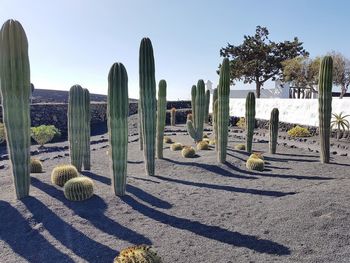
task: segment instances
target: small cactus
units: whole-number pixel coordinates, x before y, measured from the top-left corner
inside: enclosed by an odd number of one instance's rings
[[[250,170],[252,170],[263,171],[264,169],[264,161],[262,159],[256,158],[249,158],[246,162],[246,168]]]
[[[31,173],[41,173],[43,172],[43,168],[42,163],[39,159],[31,159],[30,162],[30,167]]]
[[[171,126],[175,126],[176,124],[176,108],[173,107],[170,111],[170,118]]]
[[[91,162],[90,145],[91,127],[90,99],[90,95],[89,90],[85,88],[84,90],[83,88],[83,100],[84,120],[83,127],[84,131],[83,146],[84,147],[83,152],[83,164],[84,170],[90,170],[91,168]]]
[[[79,174],[76,168],[72,165],[61,165],[54,168],[51,174],[51,181],[52,183],[61,187],[69,180],[71,179],[79,176]]]
[[[170,150],[173,151],[178,151],[183,149],[183,145],[180,143],[173,143],[172,145],[171,143]]]
[[[271,154],[275,154],[276,153],[276,149],[278,136],[279,115],[279,110],[276,108],[274,108],[271,112],[270,118],[269,129],[270,140],[269,141],[269,151]]]
[[[245,150],[246,149],[246,145],[244,144],[238,144],[234,146],[234,149],[237,150]]]
[[[209,143],[205,141],[201,141],[197,143],[197,150],[209,150]]]
[[[127,248],[122,250],[119,255],[115,258],[113,263],[162,263],[162,261],[155,251],[152,250],[150,246],[142,245],[137,245],[139,246],[135,246]]]
[[[67,199],[71,201],[82,201],[91,198],[93,195],[93,190],[94,186],[93,181],[89,178],[84,176],[80,176],[80,177],[73,178],[67,181],[64,186],[64,194]]]
[[[192,97],[192,113],[193,121],[189,120],[187,120],[187,128],[189,135],[193,138],[195,142],[201,141],[202,140],[205,115],[205,85],[203,80],[199,80],[197,86],[198,87],[194,86],[193,85],[191,93]]]
[[[163,141],[165,124],[166,114],[166,91],[167,85],[165,80],[160,80],[159,85],[158,95],[157,108],[157,157],[160,159],[164,158],[163,157]]]
[[[163,139],[163,142],[167,144],[169,144],[173,143],[172,139],[169,137],[165,136]]]
[[[246,106],[245,104],[246,110],[245,114],[246,126],[246,151],[249,153],[253,152],[252,151],[252,145],[254,132],[255,124],[255,96],[254,92],[249,92],[246,99]]]
[[[185,146],[182,150],[182,152],[181,153],[184,158],[192,158],[196,156],[196,153],[194,148],[190,146]]]
[[[204,120],[206,124],[207,123],[209,122],[209,114],[210,98],[210,90],[206,90],[205,97],[205,116]]]

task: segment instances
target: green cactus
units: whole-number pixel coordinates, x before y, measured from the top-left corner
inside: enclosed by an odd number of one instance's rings
[[[322,60],[320,65],[319,76],[319,95],[318,99],[319,107],[319,122],[320,146],[320,159],[322,163],[329,163],[330,155],[330,140],[331,124],[332,102],[332,83],[333,65],[333,61],[331,56],[325,56]]]
[[[33,173],[42,173],[43,171],[43,166],[41,161],[37,159],[31,159],[30,162],[30,172]]]
[[[139,69],[140,97],[142,98],[141,103],[142,127],[143,142],[143,146],[146,170],[147,174],[153,176],[155,173],[155,148],[156,126],[156,93],[155,70],[153,50],[152,44],[149,38],[143,38],[141,42],[140,49],[139,65]]]
[[[162,261],[155,251],[152,250],[150,246],[142,245],[137,245],[139,246],[135,246],[124,249],[120,252],[119,256],[118,256],[114,259],[113,263],[162,263]]]
[[[166,91],[167,85],[165,80],[160,80],[159,85],[158,95],[157,108],[157,157],[160,159],[164,158],[163,157],[163,145],[164,131],[166,115]]]
[[[193,147],[189,146],[184,146],[181,152],[181,153],[184,158],[194,158],[196,155],[195,149]]]
[[[196,98],[197,86],[195,85],[193,85],[191,89],[191,99],[192,115],[193,120],[195,117],[195,112]]]
[[[175,126],[176,122],[176,109],[174,106],[170,111],[170,118],[171,126]]]
[[[109,153],[112,165],[112,184],[115,195],[124,196],[126,187],[127,167],[128,139],[128,119],[129,109],[128,86],[128,78],[126,70],[122,63],[114,63],[109,71],[108,80],[107,114],[108,116],[108,130],[110,146],[111,147]]]
[[[249,158],[246,162],[246,168],[250,170],[252,170],[263,171],[264,169],[264,160],[263,160],[259,158]]]
[[[15,20],[7,20],[3,25],[0,32],[0,84],[2,97],[3,119],[7,136],[7,143],[14,181],[16,197],[20,199],[29,195],[30,181],[30,111],[29,101],[31,95],[30,74],[30,70],[28,54],[28,41],[24,30],[21,24]]]
[[[205,123],[208,123],[209,121],[209,114],[210,98],[210,90],[206,90],[205,97]]]
[[[212,102],[213,100],[212,107],[212,112],[214,112],[214,104],[215,102],[218,98],[218,88],[215,88],[213,91],[213,98]]]
[[[216,144],[215,142],[215,150],[218,151],[217,143],[218,141],[218,132],[217,127],[218,127],[217,123],[217,119],[218,115],[217,117],[218,107],[218,100],[216,99],[213,104],[214,105],[213,110],[213,115],[212,113],[213,119],[213,124],[215,140]]]
[[[253,137],[255,125],[255,96],[254,92],[249,92],[246,99],[246,106],[245,104],[246,110],[245,114],[246,128],[246,151],[249,153],[253,152],[252,151],[252,147]]]
[[[71,179],[79,176],[79,174],[75,166],[71,165],[59,165],[54,168],[51,174],[51,182],[54,184],[62,187],[67,181]]]
[[[230,84],[230,78],[229,59],[224,57],[220,70],[220,75],[218,91],[217,108],[218,106],[217,113],[217,158],[218,162],[222,163],[226,162],[226,158],[228,138],[229,113],[229,106]]]
[[[270,140],[269,141],[269,151],[271,154],[275,154],[276,152],[277,141],[278,135],[279,116],[279,110],[276,108],[274,108],[271,112],[269,127]]]
[[[199,80],[196,88],[195,97],[195,104],[192,106],[192,117],[194,121],[187,120],[187,128],[188,132],[193,139],[197,142],[201,141],[203,137],[204,120],[205,116],[205,85],[203,80]],[[192,98],[194,94],[192,87]],[[194,111],[195,115],[193,115]]]
[[[84,93],[83,88],[79,85],[75,85],[71,87],[69,93],[68,116],[68,133],[71,164],[76,167],[78,171],[82,171],[81,170],[83,159],[83,152],[85,147],[84,142],[85,133],[84,126],[85,120],[85,116],[84,112],[85,112],[83,105],[84,105]]]
[[[143,143],[142,128],[142,124],[141,120],[142,122],[141,107],[141,98],[140,96],[138,103],[138,117],[139,119],[138,124],[139,140],[139,147],[140,151],[143,151]]]
[[[73,178],[67,181],[64,185],[64,194],[67,199],[71,201],[81,201],[86,200],[92,197],[93,196],[93,192],[94,186],[93,181],[89,178],[84,176],[80,176],[80,177]]]
[[[83,102],[84,112],[84,135],[83,148],[84,146],[83,153],[83,164],[84,170],[90,170],[91,168],[90,146],[90,137],[91,131],[90,124],[91,120],[90,111],[90,94],[88,90],[89,89],[83,89],[83,98],[84,104]]]

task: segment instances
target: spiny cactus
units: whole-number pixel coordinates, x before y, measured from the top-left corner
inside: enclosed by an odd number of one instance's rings
[[[91,132],[90,123],[91,119],[90,114],[90,94],[88,89],[83,89],[83,96],[84,118],[84,135],[83,148],[84,146],[83,155],[83,164],[84,170],[90,170],[91,168],[90,146],[90,136]]]
[[[170,118],[171,126],[175,126],[176,124],[176,108],[173,107],[170,111]]]
[[[217,119],[218,115],[217,117],[218,107],[218,101],[217,98],[214,102],[213,113],[213,126],[214,130],[215,142],[219,141],[218,140],[218,132],[217,127],[218,127],[217,123]],[[218,150],[217,143],[215,143],[215,148],[216,152]]]
[[[206,90],[205,97],[205,123],[208,123],[209,121],[209,114],[210,98],[210,90]]]
[[[3,119],[7,136],[7,144],[14,180],[16,195],[18,199],[25,197],[29,195],[30,179],[30,112],[29,99],[31,95],[30,76],[30,70],[28,54],[28,41],[24,30],[21,24],[15,20],[7,20],[3,25],[0,32],[0,84],[2,97]]]
[[[244,144],[238,144],[233,147],[237,150],[245,150],[246,149],[246,145]]]
[[[187,113],[187,122],[189,120],[193,122],[193,116],[190,112],[188,115]]]
[[[149,38],[143,38],[141,42],[140,48],[139,61],[139,76],[140,87],[141,107],[142,125],[143,145],[145,161],[146,170],[147,174],[151,176],[155,174],[155,148],[156,126],[156,93],[155,70],[153,50],[152,44]]]
[[[255,125],[255,97],[254,92],[249,92],[246,99],[246,106],[245,104],[246,110],[245,114],[246,126],[246,151],[249,153],[253,152],[252,151],[252,147],[253,137]]]
[[[256,158],[250,158],[246,161],[246,165],[247,169],[252,170],[263,171],[264,169],[264,161],[262,159]]]
[[[255,152],[253,153],[248,157],[251,158],[255,158],[264,160],[264,158],[263,153],[259,152]]]
[[[114,259],[114,263],[162,263],[162,261],[155,251],[152,250],[150,246],[142,245],[137,245],[139,246],[135,246],[124,249],[121,251],[119,256],[118,256]]]
[[[142,122],[141,106],[141,98],[140,96],[138,103],[138,117],[139,119],[138,124],[139,140],[139,147],[140,151],[143,151],[143,143],[142,128],[142,124],[141,120]]]
[[[187,120],[187,129],[190,136],[197,142],[202,140],[204,124],[205,112],[205,85],[203,80],[199,80],[197,84],[196,91],[196,92],[194,92],[192,87],[192,98],[194,94],[195,93],[195,102],[192,106],[192,117],[194,121]]]
[[[159,85],[158,95],[157,108],[157,157],[160,159],[164,158],[163,157],[163,143],[164,131],[166,115],[166,91],[167,85],[165,80],[160,80]]]
[[[122,63],[114,63],[109,71],[108,80],[107,114],[108,116],[108,130],[110,146],[110,150],[109,154],[112,165],[112,185],[115,195],[124,196],[126,187],[127,167],[128,141],[128,119],[129,109],[128,86],[128,78],[126,70]]]
[[[218,98],[218,88],[214,88],[216,89],[213,89],[213,93],[212,108],[212,112],[214,112],[214,103]]]
[[[197,146],[197,150],[209,150],[209,142],[205,141],[202,141],[198,142],[196,148]]]
[[[166,136],[163,138],[163,142],[167,144],[169,144],[173,143],[172,139],[170,137]]]
[[[71,87],[69,93],[68,116],[68,132],[69,144],[71,163],[73,165],[77,168],[78,171],[82,171],[81,170],[83,159],[83,152],[85,149],[84,139],[85,135],[84,125],[85,121],[85,116],[84,111],[85,113],[84,102],[84,93],[83,88],[79,85],[75,85]]]
[[[195,113],[196,109],[195,108],[196,104],[196,100],[197,86],[195,85],[193,85],[191,89],[191,101],[192,115],[193,121],[195,117]]]
[[[75,166],[71,165],[60,165],[56,167],[55,167],[52,172],[51,175],[51,182],[54,184],[62,187],[67,181],[71,179],[79,176],[79,174]]]
[[[67,199],[71,201],[81,201],[86,200],[92,197],[93,195],[94,189],[93,191],[94,187],[93,181],[89,178],[84,176],[80,176],[80,177],[73,178],[67,181],[64,185],[64,194]]]
[[[318,99],[319,107],[319,123],[320,145],[321,146],[320,153],[320,159],[322,163],[329,163],[330,155],[330,140],[331,124],[332,102],[332,83],[333,65],[333,61],[331,56],[325,56],[322,60],[320,65],[319,78],[319,95]]]
[[[229,111],[229,106],[230,84],[230,78],[229,59],[224,57],[220,70],[220,77],[219,82],[218,93],[217,126],[217,158],[218,162],[223,163],[226,161],[227,146],[228,140]]]
[[[170,150],[173,151],[178,151],[183,149],[183,145],[180,143],[174,143],[170,145]]]
[[[209,140],[209,145],[216,145],[216,143],[215,139],[213,140]]]
[[[190,146],[186,146],[182,149],[181,153],[184,158],[192,158],[196,156],[196,153],[194,148]]]
[[[269,151],[271,154],[275,154],[276,153],[276,149],[278,136],[279,115],[279,110],[276,108],[274,108],[271,112],[269,127],[270,140],[269,141]]]
[[[30,167],[31,173],[41,173],[43,172],[43,168],[42,163],[40,160],[36,159],[31,159],[30,162]]]

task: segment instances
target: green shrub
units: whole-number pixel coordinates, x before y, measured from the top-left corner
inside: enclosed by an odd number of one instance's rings
[[[50,142],[54,137],[58,138],[61,135],[59,130],[53,125],[42,125],[40,126],[31,128],[31,135],[34,140],[42,147],[45,143]]]
[[[295,127],[291,129],[287,132],[289,136],[294,137],[310,137],[311,135],[308,129],[297,125],[296,127],[295,125]]]
[[[0,144],[6,140],[5,135],[5,128],[3,123],[0,123]]]

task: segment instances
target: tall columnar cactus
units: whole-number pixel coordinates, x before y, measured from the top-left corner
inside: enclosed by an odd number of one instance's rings
[[[214,113],[215,101],[217,100],[218,96],[218,90],[216,87],[213,91],[213,95],[212,106],[212,113]],[[214,120],[214,117],[213,118]]]
[[[84,140],[83,145],[84,143],[83,158],[83,164],[84,170],[90,170],[91,166],[90,147],[90,138],[91,130],[90,125],[91,121],[90,110],[90,94],[88,90],[89,89],[83,89],[83,93],[84,97],[83,96],[84,104],[83,103],[84,110],[84,114],[85,118],[84,125]]]
[[[108,125],[109,141],[111,149],[110,148],[109,154],[112,165],[112,184],[115,195],[124,195],[126,187],[127,167],[128,139],[128,117],[129,109],[128,86],[128,78],[126,70],[122,63],[114,63],[109,71],[108,80],[108,94],[107,103]]]
[[[160,159],[164,158],[163,157],[163,145],[164,131],[166,115],[166,91],[167,85],[165,80],[160,80],[159,85],[158,93],[157,110],[157,157]]]
[[[143,149],[143,144],[142,127],[142,123],[141,106],[141,98],[140,96],[138,103],[138,116],[139,120],[138,123],[139,139],[139,148],[141,152]]]
[[[271,154],[275,154],[276,152],[277,141],[278,135],[279,117],[279,112],[278,108],[274,108],[271,112],[269,127],[269,133],[270,137],[269,144],[269,151]]]
[[[203,80],[199,80],[196,89],[195,102],[192,107],[192,115],[193,115],[193,109],[195,114],[194,116],[192,116],[193,120],[193,121],[188,120],[187,123],[187,129],[191,137],[197,142],[202,140],[203,136],[203,130],[205,114],[205,85]],[[192,96],[193,94],[194,93],[192,89]]]
[[[84,125],[85,121],[85,116],[84,111],[85,113],[84,102],[84,93],[83,88],[79,85],[75,85],[71,87],[69,93],[68,116],[68,133],[70,154],[71,164],[75,166],[79,172],[81,171],[83,160],[83,153],[85,149],[84,139],[85,135]]]
[[[217,152],[218,148],[218,146],[217,148],[218,142],[218,131],[217,126],[218,128],[217,122],[218,114],[217,116],[218,112],[218,100],[216,99],[213,105],[214,105],[213,110],[212,117],[213,115],[213,123],[215,139],[215,148]]]
[[[197,86],[195,85],[193,85],[191,89],[191,99],[192,115],[193,120],[195,117],[195,112],[196,96]]]
[[[209,114],[210,98],[210,90],[206,90],[205,97],[205,123],[208,123],[209,121]]]
[[[143,38],[141,42],[140,48],[139,61],[139,76],[140,89],[141,105],[142,125],[143,145],[144,155],[145,159],[146,171],[148,175],[155,175],[155,148],[156,126],[156,91],[155,72],[155,68],[153,50],[152,44],[149,38]]]
[[[320,145],[321,146],[320,153],[320,159],[322,163],[329,163],[330,155],[330,127],[331,123],[332,101],[332,83],[333,65],[333,61],[331,56],[325,56],[321,62],[319,74],[319,96],[318,100],[319,104],[319,123]]]
[[[217,108],[218,106],[217,113],[217,149],[218,153],[217,154],[217,158],[218,162],[223,163],[226,161],[227,146],[228,140],[229,111],[229,105],[230,85],[229,62],[229,58],[224,58],[220,70],[220,75],[218,91]]]
[[[2,97],[3,119],[6,131],[8,149],[14,180],[16,196],[19,199],[29,195],[30,177],[30,112],[29,99],[31,94],[30,77],[30,70],[28,52],[28,41],[24,30],[19,22],[14,20],[8,20],[3,25],[0,32],[0,84]]]
[[[249,153],[253,152],[252,151],[252,144],[254,131],[255,125],[255,96],[254,92],[249,92],[246,98],[246,106],[245,104],[246,110],[245,114],[246,128],[246,151]]]
[[[176,124],[176,109],[174,106],[170,111],[170,120],[171,126],[175,126]]]

